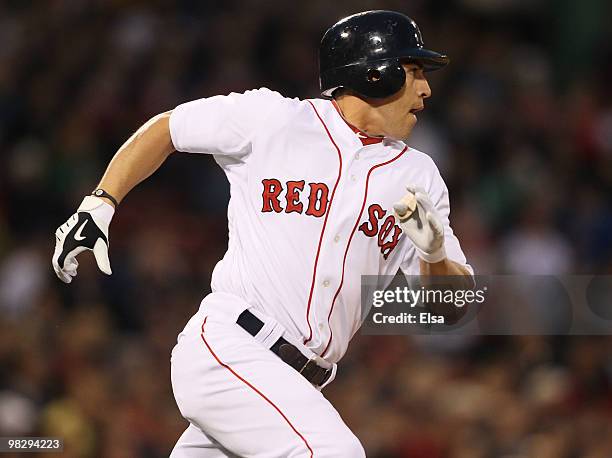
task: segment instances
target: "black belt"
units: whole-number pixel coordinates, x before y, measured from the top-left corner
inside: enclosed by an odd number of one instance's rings
[[[281,337],[269,348],[279,357],[279,358],[299,372],[303,376],[311,383],[316,386],[320,386],[324,384],[330,376],[332,371],[331,369],[326,369],[318,365],[314,360],[306,358],[296,347]],[[237,320],[237,324],[247,331],[251,336],[256,336],[263,327],[264,323],[248,310],[242,312]]]

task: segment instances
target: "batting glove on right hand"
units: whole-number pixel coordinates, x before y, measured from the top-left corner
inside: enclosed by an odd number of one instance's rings
[[[409,193],[413,195],[416,200],[416,207],[409,208],[412,196],[408,195],[394,205],[395,216],[399,221],[401,229],[412,241],[418,253],[420,258],[429,263],[434,263],[439,262],[446,258],[444,246],[444,228],[440,218],[434,205],[426,192],[421,187],[408,186],[407,189]]]
[[[77,273],[78,263],[75,256],[84,251],[93,251],[98,266],[101,271],[108,275],[112,274],[108,254],[108,229],[115,210],[113,206],[98,197],[87,196],[73,215],[55,231],[56,243],[52,263],[55,273],[64,283],[70,283]]]

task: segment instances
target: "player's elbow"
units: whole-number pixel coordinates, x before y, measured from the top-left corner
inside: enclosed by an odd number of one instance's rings
[[[172,110],[170,110],[159,114],[155,116],[151,119],[160,138],[160,144],[164,146],[163,150],[168,157],[171,154],[176,151],[172,141],[171,133],[170,128],[170,117],[172,113]]]
[[[127,145],[130,150],[144,151],[149,158],[154,158],[158,165],[175,151],[171,136],[170,127],[170,120],[171,110],[154,116],[141,126],[133,136],[128,140]]]

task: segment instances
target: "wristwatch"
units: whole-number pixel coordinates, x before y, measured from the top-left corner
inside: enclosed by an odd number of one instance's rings
[[[91,194],[92,196],[99,197],[103,197],[108,199],[113,203],[115,207],[118,207],[118,201],[111,195],[104,190],[100,188],[96,188]]]

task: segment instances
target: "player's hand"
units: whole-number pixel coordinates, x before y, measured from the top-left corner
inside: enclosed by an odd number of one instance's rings
[[[420,258],[429,263],[435,263],[441,261],[446,258],[444,246],[444,228],[436,209],[426,192],[421,187],[407,186],[408,193],[401,200],[394,205],[394,212],[402,230],[410,239],[413,243],[418,253]]]
[[[98,266],[101,271],[108,275],[112,274],[108,254],[108,228],[114,212],[114,207],[98,197],[86,196],[75,213],[62,225],[55,231],[56,243],[52,263],[55,273],[64,283],[70,283],[77,273],[78,263],[75,256],[84,251],[93,251]]]

